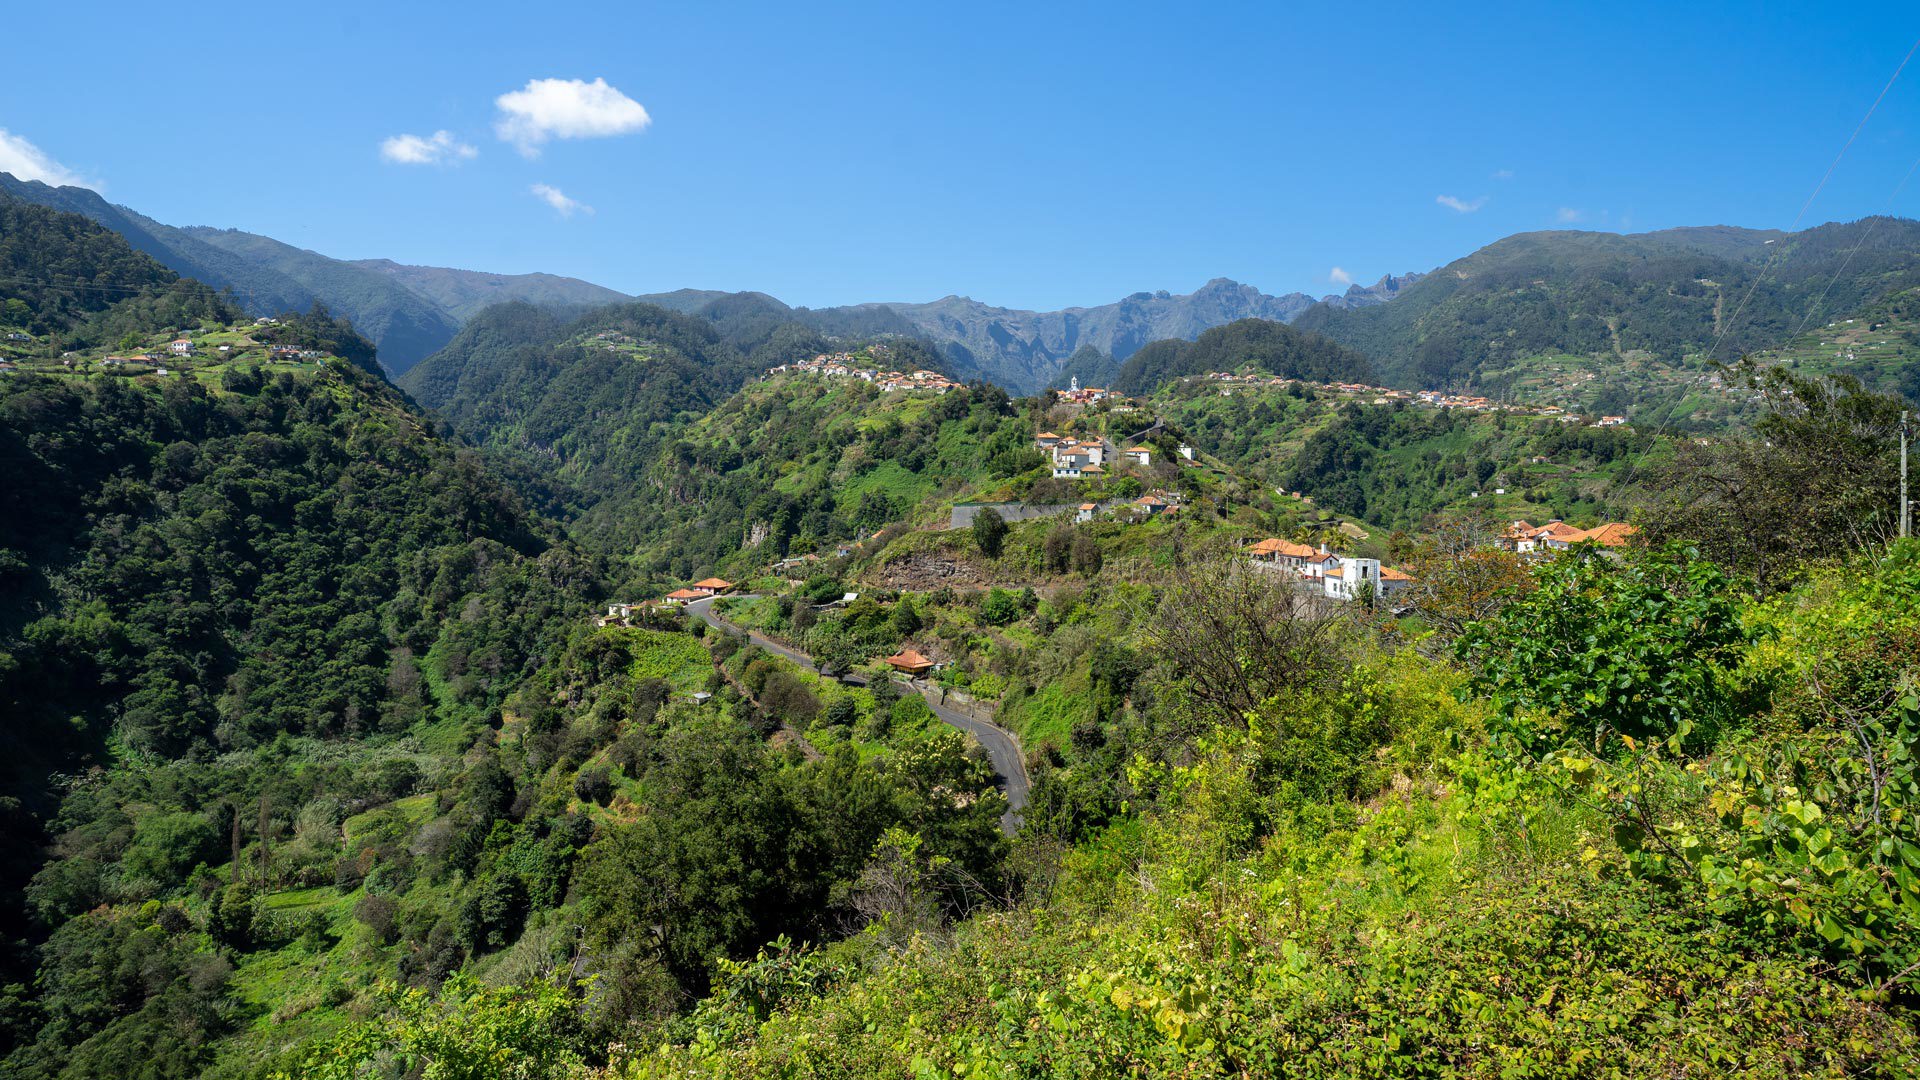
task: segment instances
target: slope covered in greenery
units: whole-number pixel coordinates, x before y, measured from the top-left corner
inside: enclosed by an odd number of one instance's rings
[[[307,852],[275,843],[310,828],[296,821],[302,805],[324,791],[338,816],[367,790],[406,795],[420,778],[423,746],[463,747],[553,637],[556,613],[577,611],[594,590],[594,567],[532,518],[468,456],[443,444],[380,377],[336,361],[309,377],[235,369],[214,392],[194,380],[75,379],[18,375],[0,381],[0,457],[10,481],[0,489],[0,696],[7,709],[5,795],[24,818],[6,839],[9,982],[29,963],[21,948],[50,931],[35,992],[9,1005],[9,1034],[37,1047],[13,1075],[31,1075],[74,1054],[95,1063],[76,1075],[114,1075],[128,1048],[188,1022],[178,1053],[194,1056],[228,1021],[221,997],[228,961],[192,960],[188,943],[124,939],[131,923],[75,924],[90,909],[179,893],[200,864],[218,865],[248,830],[263,881],[320,883]],[[131,983],[66,994],[60,949],[157,948],[149,973]],[[96,951],[70,955],[76,979],[108,961]]]
[[[1153,400],[1159,415],[1186,438],[1223,462],[1286,492],[1300,492],[1321,508],[1390,529],[1418,532],[1439,512],[1469,505],[1501,518],[1583,520],[1622,513],[1631,502],[1630,483],[1638,469],[1660,450],[1656,437],[1629,427],[1596,428],[1540,416],[1419,407],[1403,401],[1374,405],[1366,395],[1343,395],[1303,385],[1280,388],[1241,387],[1223,397],[1212,383],[1197,381],[1169,386]]]
[[[1318,335],[1273,321],[1245,319],[1204,331],[1193,341],[1169,339],[1150,342],[1131,355],[1113,378],[1113,388],[1126,393],[1148,392],[1173,378],[1248,367],[1277,376],[1321,382],[1373,382],[1375,377],[1373,367],[1363,355]]]
[[[528,304],[507,304],[484,311],[447,348],[404,376],[400,385],[536,486],[552,489],[546,504],[571,514],[609,498],[623,498],[651,460],[670,424],[707,412],[744,382],[751,370],[747,360],[704,321],[645,304],[614,306],[569,321]]]
[[[581,521],[580,531],[613,551],[633,551],[632,571],[645,581],[695,577],[706,566],[742,575],[791,553],[833,550],[896,523],[944,524],[945,505],[964,494],[1024,496],[1041,473],[1042,456],[1032,449],[1033,422],[996,388],[981,385],[940,395],[911,392],[884,393],[858,380],[792,376],[751,384],[699,419],[674,429],[653,460],[634,476],[626,497],[607,500]],[[1024,475],[1028,486],[1005,486]]]
[[[1422,278],[1389,304],[1347,311],[1320,306],[1301,315],[1295,323],[1371,356],[1389,382],[1426,386],[1467,385],[1531,357],[1560,355],[1620,357],[1640,352],[1671,368],[1697,356],[1726,362],[1860,307],[1920,278],[1914,255],[1920,224],[1906,219],[1868,218],[1856,222],[1827,224],[1792,234],[1728,228],[1684,229],[1629,235],[1580,232],[1523,233],[1503,239]]]
[[[250,265],[284,276],[350,319],[360,333],[376,343],[382,363],[397,374],[406,371],[447,343],[458,330],[460,319],[379,270],[331,258],[262,236],[233,229],[188,227],[178,231],[196,241],[244,259]]]
[[[132,249],[121,237],[77,215],[59,212],[0,193],[0,328],[42,335],[64,330],[130,296],[157,291],[177,278],[173,273],[150,258]]]

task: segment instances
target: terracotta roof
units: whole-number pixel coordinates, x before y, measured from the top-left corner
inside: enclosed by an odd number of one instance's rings
[[[1554,520],[1534,531],[1536,536],[1571,542],[1583,536],[1585,531],[1566,524],[1564,521]]]
[[[1057,439],[1061,437],[1052,432],[1041,432],[1035,437],[1038,439]]]
[[[1604,524],[1593,529],[1585,531],[1580,538],[1592,541],[1603,546],[1614,547],[1625,546],[1630,537],[1637,533],[1637,528],[1626,523],[1613,522]]]
[[[1512,522],[1506,532],[1507,537],[1515,539],[1526,537],[1536,531],[1535,527],[1523,519],[1519,519]]]
[[[1410,581],[1414,580],[1412,576],[1396,568],[1388,567],[1383,567],[1381,571],[1381,578],[1384,580],[1403,581]]]
[[[1149,507],[1154,506],[1162,506],[1166,505],[1165,500],[1153,495],[1145,495],[1134,501],[1139,505]]]
[[[1084,511],[1097,509],[1097,504],[1095,503],[1088,502],[1079,505],[1078,509]]]
[[[1296,543],[1282,539],[1272,538],[1256,543],[1249,549],[1253,554],[1276,555],[1298,558],[1311,558],[1318,554],[1317,550],[1310,545]]]
[[[1324,572],[1324,576],[1334,578],[1344,578],[1344,568],[1340,567],[1334,567],[1328,569]]]
[[[731,583],[719,578],[709,578],[695,583],[694,588],[715,590],[726,589],[733,587]]]
[[[908,648],[899,653],[885,658],[884,662],[897,667],[908,668],[930,667],[934,662],[915,650]]]
[[[677,600],[688,599],[700,599],[710,594],[705,591],[683,588],[667,594],[667,599]]]

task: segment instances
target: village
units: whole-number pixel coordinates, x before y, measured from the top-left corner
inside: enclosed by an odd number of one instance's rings
[[[1625,415],[1599,415],[1589,421],[1558,406],[1533,406],[1497,401],[1480,395],[1452,394],[1432,390],[1410,391],[1359,383],[1321,383],[1262,374],[1214,371],[1202,376],[1187,377],[1182,383],[1206,382],[1219,385],[1222,396],[1230,396],[1236,389],[1281,388],[1293,386],[1365,400],[1368,404],[1383,405],[1400,402],[1431,408],[1444,408],[1475,412],[1502,412],[1551,418],[1563,423],[1586,423],[1592,427],[1623,427],[1628,423]]]
[[[943,394],[962,385],[938,373],[923,369],[908,372],[880,370],[863,366],[863,358],[858,354],[842,352],[829,354],[821,353],[811,359],[772,367],[767,373],[769,377],[788,372],[831,378],[852,378],[873,384],[883,391],[907,390],[926,391]],[[875,350],[885,355],[884,346],[874,346]]]
[[[112,351],[103,356],[84,351],[63,351],[56,357],[0,359],[0,376],[27,370],[42,374],[85,375],[97,372],[111,375],[173,377],[206,367],[235,361],[312,364],[329,356],[319,349],[271,342],[270,337],[281,324],[278,318],[262,317],[230,327],[205,327],[135,349]],[[32,343],[31,335],[9,334],[9,338]],[[255,334],[270,338],[263,342]]]

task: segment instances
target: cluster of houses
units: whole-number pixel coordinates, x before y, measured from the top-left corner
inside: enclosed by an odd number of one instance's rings
[[[1562,423],[1581,423],[1583,418],[1556,406],[1532,406],[1499,402],[1481,395],[1454,394],[1431,390],[1409,391],[1358,383],[1321,383],[1266,375],[1215,371],[1198,378],[1224,385],[1219,393],[1229,397],[1235,387],[1281,387],[1296,385],[1321,391],[1369,399],[1370,403],[1378,405],[1401,401],[1426,407],[1455,409],[1476,412],[1504,412],[1553,418]],[[1626,416],[1604,415],[1592,421],[1588,426],[1603,427],[1625,426]]]
[[[1363,597],[1391,600],[1411,587],[1414,579],[1402,570],[1382,564],[1378,559],[1343,555],[1330,551],[1326,545],[1314,546],[1271,537],[1255,543],[1246,550],[1247,557],[1255,566],[1289,576],[1303,587],[1335,600],[1349,601]]]
[[[1113,460],[1113,450],[1103,437],[1087,440],[1066,437],[1050,432],[1043,431],[1036,436],[1034,445],[1051,456],[1053,477],[1072,479],[1098,478],[1106,474],[1106,465]],[[1151,452],[1141,447],[1136,461],[1145,464]]]
[[[1502,539],[1503,546],[1520,554],[1542,555],[1565,550],[1583,542],[1591,542],[1605,549],[1616,549],[1626,546],[1632,536],[1638,531],[1634,526],[1619,522],[1609,522],[1591,529],[1579,529],[1556,519],[1542,526],[1534,526],[1524,520],[1511,521]]]
[[[904,390],[930,391],[942,394],[961,385],[936,372],[923,369],[910,372],[882,371],[860,366],[860,360],[854,353],[817,354],[814,358],[768,369],[768,375],[791,372],[830,377],[855,378],[874,384],[883,391]]]
[[[692,602],[730,593],[735,588],[735,584],[718,578],[707,578],[694,584],[671,592],[661,599],[636,604],[615,602],[608,605],[606,613],[596,618],[595,622],[598,627],[623,627],[631,624],[636,612],[654,608],[676,608]]]
[[[1155,490],[1130,501],[1113,501],[1103,504],[1088,502],[1077,505],[1073,519],[1077,523],[1091,522],[1100,513],[1111,513],[1123,523],[1140,523],[1164,516],[1170,518],[1180,514],[1183,508],[1176,493]]]
[[[1072,479],[1097,478],[1105,474],[1107,465],[1122,460],[1146,468],[1152,464],[1154,449],[1144,444],[1116,450],[1105,438],[1081,439],[1042,430],[1035,438],[1035,446],[1052,457],[1052,477]],[[1179,448],[1182,464],[1192,463],[1193,452],[1191,447],[1183,444]]]

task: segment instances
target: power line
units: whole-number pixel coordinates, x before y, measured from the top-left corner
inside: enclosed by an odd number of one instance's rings
[[[1806,200],[1787,231],[1791,234],[1797,231],[1806,214],[1825,187],[1850,148],[1920,47],[1920,37],[1914,43],[1832,161],[1816,186]],[[1717,354],[1720,345],[1738,319],[1779,256],[1782,246],[1776,245],[1732,316],[1722,326],[1707,354],[1710,360]]]
[[[1788,229],[1789,234],[1795,232],[1849,150],[1920,47],[1920,37],[1916,39],[1827,168]],[[1784,245],[1775,244],[1732,317],[1723,322],[1706,356],[1709,361],[1713,360],[1720,346],[1771,269]],[[1656,439],[1666,434],[1674,422],[1673,409],[1669,408],[1666,416],[1654,434]],[[1639,461],[1630,455],[1626,475],[1620,482],[1622,486],[1632,481],[1637,472]],[[1896,195],[1907,181],[1903,179],[1895,189]],[[1856,242],[1855,251],[1864,241],[1864,237]]]
[[[1882,214],[1871,219],[1841,264],[1796,328],[1792,337],[1798,337],[1820,308],[1832,288],[1850,265],[1855,256],[1873,234],[1881,220],[1920,166],[1920,157],[1914,163],[1889,195],[1882,209]]]

